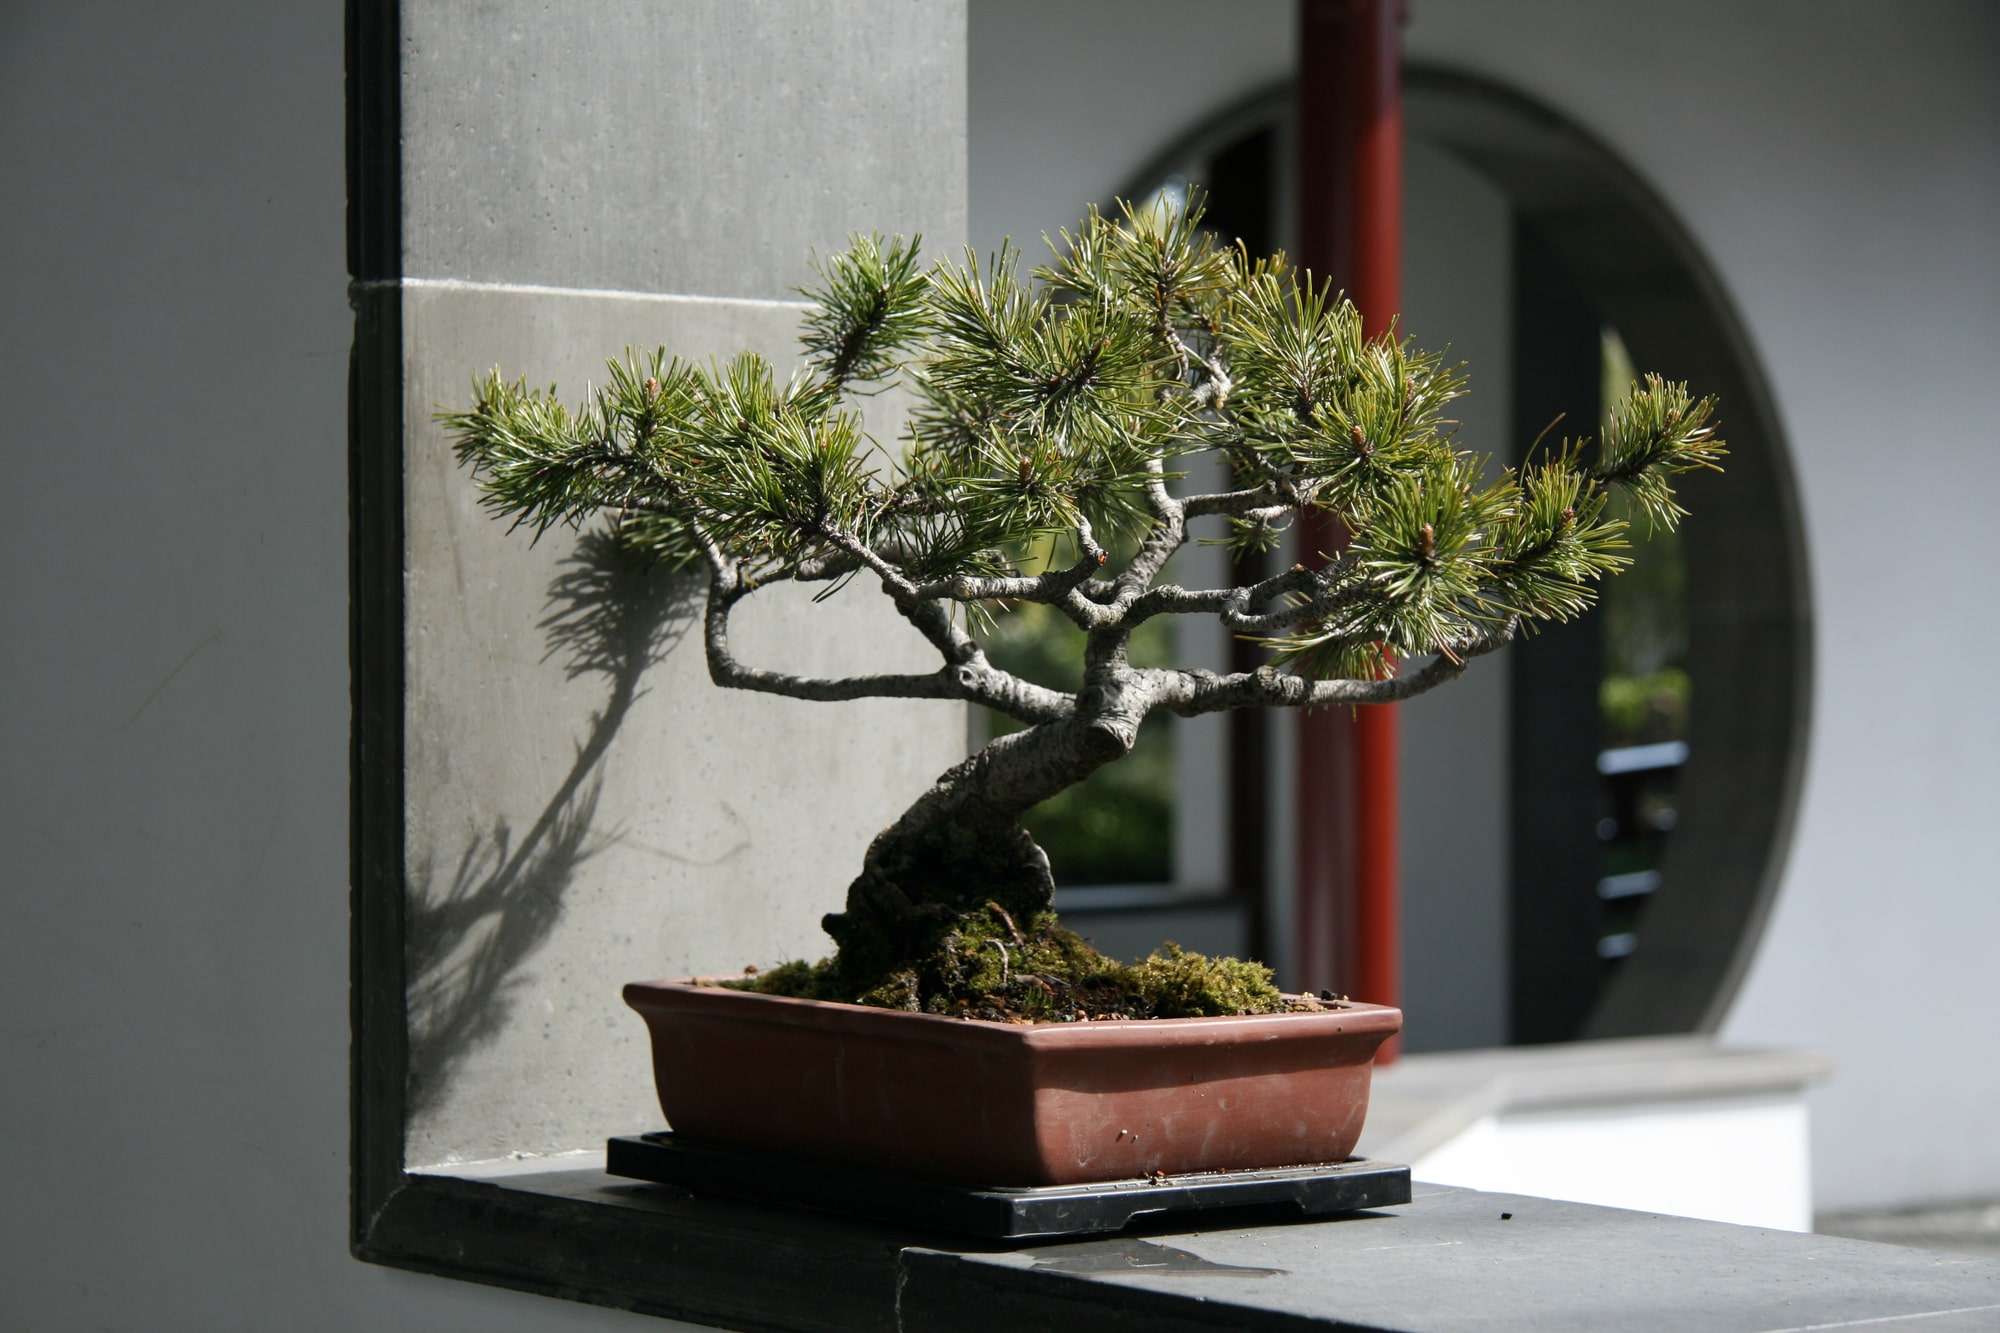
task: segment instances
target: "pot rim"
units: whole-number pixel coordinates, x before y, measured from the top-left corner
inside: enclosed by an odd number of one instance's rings
[[[1342,1033],[1396,1033],[1403,1025],[1400,1008],[1344,1000],[1342,1008],[1316,1011],[1175,1018],[1085,1020],[1080,1022],[1020,1023],[912,1012],[845,1003],[769,995],[717,984],[737,977],[685,977],[627,983],[622,993],[627,1004],[642,1014],[697,1007],[715,1012],[732,1011],[746,1018],[762,1005],[764,1018],[775,1020],[785,1013],[813,1014],[817,1023],[848,1029],[893,1026],[908,1037],[1015,1045],[1106,1048],[1206,1045],[1220,1039],[1245,1040],[1308,1039]]]

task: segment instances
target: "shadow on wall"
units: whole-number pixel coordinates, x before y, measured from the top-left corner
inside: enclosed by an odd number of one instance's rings
[[[415,867],[407,887],[406,955],[410,1041],[408,1103],[411,1114],[428,1109],[464,1055],[505,1027],[521,969],[552,933],[580,866],[616,838],[616,830],[593,830],[602,781],[599,765],[635,701],[644,671],[661,660],[694,620],[701,592],[699,580],[653,567],[627,552],[607,533],[584,535],[549,589],[548,613],[540,623],[549,657],[564,656],[568,680],[601,676],[610,692],[580,743],[569,771],[518,844],[508,820],[496,816],[490,831],[471,839],[442,887],[433,861]]]

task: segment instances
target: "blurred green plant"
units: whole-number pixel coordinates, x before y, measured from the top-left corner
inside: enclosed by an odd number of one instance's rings
[[[1693,687],[1686,669],[1689,619],[1682,531],[1679,525],[1653,522],[1640,496],[1622,491],[1612,493],[1606,510],[1610,517],[1627,525],[1628,565],[1621,577],[1605,584],[1600,601],[1605,655],[1599,702],[1605,748],[1686,739]],[[1615,331],[1607,330],[1603,342],[1605,421],[1625,409],[1636,382],[1629,353]]]

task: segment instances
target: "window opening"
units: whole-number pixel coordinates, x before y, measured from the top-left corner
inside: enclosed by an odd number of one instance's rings
[[[1666,848],[1677,822],[1680,774],[1687,760],[1692,681],[1687,669],[1688,615],[1682,533],[1648,524],[1622,492],[1613,492],[1614,513],[1629,524],[1631,567],[1604,587],[1602,598],[1603,671],[1599,696],[1600,813],[1596,832],[1604,848],[1596,891],[1602,914],[1596,949],[1607,979],[1640,947],[1646,908],[1662,885]],[[1628,397],[1636,376],[1632,359],[1615,327],[1602,330],[1603,398],[1606,422]]]
[[[1715,1023],[1741,975],[1777,882],[1796,798],[1808,701],[1809,604],[1795,491],[1770,396],[1724,291],[1667,206],[1603,146],[1552,110],[1472,77],[1414,66],[1404,76],[1410,139],[1441,149],[1498,188],[1513,218],[1515,366],[1476,366],[1475,392],[1512,392],[1513,439],[1468,442],[1468,447],[1517,456],[1557,411],[1569,414],[1557,434],[1596,433],[1584,424],[1623,398],[1638,363],[1720,397],[1732,453],[1726,473],[1689,480],[1688,504],[1697,516],[1678,533],[1634,530],[1631,571],[1610,582],[1590,618],[1510,649],[1508,789],[1510,853],[1511,939],[1495,941],[1512,975],[1509,1030],[1516,1042],[1701,1030]],[[1285,246],[1290,202],[1291,89],[1273,88],[1198,124],[1126,183],[1125,198],[1207,192],[1211,227],[1262,252]],[[1230,884],[1255,922],[1283,871],[1273,863],[1276,773],[1265,718],[1233,719],[1228,751]],[[1521,316],[1538,298],[1522,280],[1524,258],[1559,292],[1560,365],[1534,366],[1547,343],[1522,337]],[[1523,391],[1539,381],[1552,406],[1527,430]],[[1254,665],[1252,645],[1230,645],[1231,669]],[[1283,957],[1284,944],[1253,933],[1258,956]]]
[[[1175,811],[1174,718],[1156,713],[1143,721],[1133,751],[1120,763],[1103,766],[1084,781],[1031,810],[1022,822],[1048,855],[1055,882],[1064,889],[1116,886],[1166,886],[1173,880],[1173,838]],[[982,641],[994,665],[1051,688],[1074,692],[1082,687],[1083,638],[1051,606],[1022,603],[997,619]],[[1129,652],[1137,666],[1173,666],[1172,625],[1164,616],[1143,624],[1132,636]],[[989,710],[981,710],[984,729],[980,741],[1021,729],[1022,724]],[[1049,559],[1023,561],[1024,568],[1041,570]]]

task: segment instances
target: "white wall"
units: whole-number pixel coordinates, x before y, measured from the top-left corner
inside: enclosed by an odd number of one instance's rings
[[[1972,693],[1975,668],[2000,650],[1986,541],[2000,464],[1993,442],[1993,383],[2000,362],[2000,96],[2000,11],[1982,3],[1624,5],[1548,0],[1499,7],[1463,0],[1415,0],[1410,54],[1476,70],[1529,91],[1598,133],[1677,208],[1735,300],[1769,378],[1798,471],[1815,602],[1814,710],[1804,796],[1791,857],[1761,948],[1721,1032],[1728,1039],[1824,1047],[1835,1055],[1835,1076],[1812,1096],[1816,1200],[1827,1209],[2000,1193],[2000,1041],[1990,1021],[1995,941],[2000,939],[2000,871],[1990,830],[2000,795],[2000,719]]]
[[[1548,102],[1601,137],[1675,206],[1727,286],[1767,372],[1800,479],[1816,614],[1814,713],[1803,801],[1790,860],[1762,946],[1722,1030],[1727,1039],[1823,1047],[1836,1056],[1836,1075],[1812,1096],[1815,1193],[1830,1208],[1999,1192],[2000,1041],[1987,1021],[2000,897],[1989,813],[2000,804],[2000,720],[1968,694],[1998,644],[1985,546],[2000,457],[1990,443],[1992,387],[2000,367],[2000,98],[2000,10],[1973,0],[1896,5],[1565,0],[1411,0],[1410,57],[1479,73]],[[971,36],[971,235],[981,246],[1063,224],[1202,116],[1286,73],[1292,53],[1290,5],[973,0]],[[1925,467],[1925,484],[1900,483],[1896,468]]]
[[[5,927],[0,932],[0,1124],[8,1154],[0,1229],[0,1326],[23,1329],[662,1329],[658,1321],[365,1265],[347,1256],[348,731],[345,388],[351,327],[344,294],[342,24],[340,6],[49,5],[0,12],[0,359],[9,389],[0,456],[8,512],[0,530]]]
[[[1503,1193],[1514,1193],[1792,1231],[1812,1230],[1808,1111],[1797,1094],[1677,1099],[1609,1106],[1527,1110],[1484,1116],[1442,1147],[1410,1163],[1414,1180]]]
[[[969,31],[969,243],[983,255],[1011,236],[1033,264],[1048,255],[1040,237],[1074,225],[1089,204],[1104,202],[1177,137],[1214,111],[1291,76],[1291,0],[1097,0],[1081,5],[1065,0],[971,0]]]

